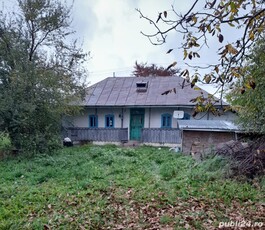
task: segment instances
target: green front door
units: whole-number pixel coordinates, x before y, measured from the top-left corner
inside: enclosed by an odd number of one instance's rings
[[[130,140],[140,140],[141,136],[141,129],[144,128],[144,109],[131,109],[130,120]]]

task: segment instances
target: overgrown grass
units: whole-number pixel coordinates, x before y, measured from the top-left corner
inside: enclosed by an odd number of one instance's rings
[[[84,146],[64,149],[52,155],[38,155],[33,158],[19,157],[6,159],[0,162],[0,229],[61,229],[98,229],[123,227],[127,229],[140,228],[147,229],[154,226],[163,227],[170,226],[176,229],[180,229],[188,226],[192,229],[203,229],[210,227],[215,228],[220,221],[230,220],[236,216],[252,221],[264,221],[264,216],[258,214],[264,199],[265,186],[264,181],[254,184],[239,182],[226,178],[229,173],[228,162],[219,157],[210,158],[201,163],[197,163],[191,157],[171,152],[166,148],[159,149],[147,147],[133,148],[121,148],[113,146]]]

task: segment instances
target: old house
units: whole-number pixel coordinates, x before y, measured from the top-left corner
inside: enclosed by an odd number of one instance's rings
[[[68,135],[72,140],[85,141],[90,141],[98,143],[118,143],[130,141],[136,141],[145,144],[173,146],[182,146],[182,138],[176,113],[182,112],[182,120],[192,121],[201,120],[223,120],[230,121],[234,119],[235,114],[228,112],[221,116],[215,116],[209,113],[198,114],[194,119],[192,115],[194,104],[190,101],[200,95],[208,96],[207,92],[201,89],[193,90],[190,86],[182,88],[183,84],[183,78],[175,76],[169,77],[113,77],[107,78],[91,86],[88,91],[85,99],[81,104],[84,109],[82,114],[71,118],[67,129]],[[164,94],[164,92],[174,88],[171,93]],[[220,102],[215,105],[220,108]]]

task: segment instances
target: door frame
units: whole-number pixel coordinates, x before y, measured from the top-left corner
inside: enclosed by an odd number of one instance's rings
[[[145,108],[131,108],[130,111],[130,131],[129,136],[130,140],[134,140],[136,139],[132,139],[131,135],[132,137],[131,129],[132,131],[132,117],[135,115],[142,115],[143,121],[142,127],[140,129],[144,128],[145,116]],[[141,129],[140,131],[140,135],[139,140],[141,139]]]

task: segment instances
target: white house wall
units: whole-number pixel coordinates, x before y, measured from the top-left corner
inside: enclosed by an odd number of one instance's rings
[[[130,108],[90,108],[85,108],[81,114],[73,118],[73,125],[76,127],[89,127],[88,121],[89,115],[98,115],[98,127],[105,128],[105,115],[110,114],[114,115],[114,128],[130,128]],[[145,108],[145,112],[144,125],[145,128],[161,128],[161,115],[168,113],[173,115],[174,110],[182,110],[188,114],[192,115],[192,108],[187,108],[183,109],[175,107],[177,108]],[[236,116],[234,113],[228,112],[221,116],[215,116],[211,114],[198,114],[195,119],[212,120],[224,120],[233,121]],[[177,119],[172,118],[172,128],[177,128]],[[122,112],[123,114],[123,126],[122,123]],[[190,119],[192,120],[194,119],[191,115]]]
[[[146,110],[151,111],[150,116],[150,126],[145,124],[145,127],[148,128],[161,128],[161,115],[164,114],[171,114],[173,115],[174,110],[177,110],[173,108],[151,108]],[[177,128],[177,123],[176,119],[172,118],[172,128]],[[146,116],[146,120],[149,120],[149,112],[147,112],[145,118]]]
[[[72,118],[72,122],[74,127],[88,127],[88,112],[89,111],[85,110],[81,112],[81,114]]]

